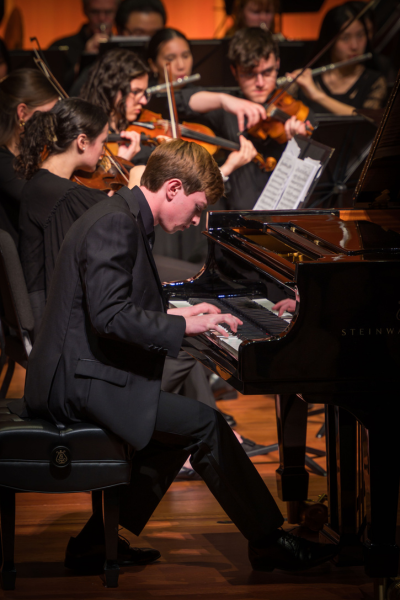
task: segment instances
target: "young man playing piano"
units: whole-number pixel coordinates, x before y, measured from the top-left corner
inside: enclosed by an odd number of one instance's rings
[[[259,119],[266,119],[264,105],[276,89],[276,80],[280,64],[278,47],[270,32],[257,27],[248,27],[237,31],[230,42],[228,55],[232,72],[236,79],[240,88],[239,97],[226,98],[227,94],[221,94],[205,91],[196,91],[192,89],[182,90],[177,94],[178,109],[187,120],[197,121],[201,120],[212,128],[218,136],[237,142],[239,132],[252,125],[245,118],[245,113],[232,109],[240,99],[250,101]],[[227,209],[252,209],[268,180],[270,174],[262,171],[254,162],[248,162],[229,175],[229,183],[226,187],[226,194],[228,201]],[[249,136],[256,150],[265,157],[273,157],[278,161],[285,148],[285,144],[280,144],[268,137],[264,140]],[[284,125],[287,140],[298,134],[306,135],[306,124],[292,116]]]
[[[30,414],[44,418],[62,426],[72,422],[91,421],[107,428],[136,449],[130,485],[123,492],[120,519],[122,525],[138,536],[187,457],[191,455],[192,466],[199,473],[230,518],[249,541],[249,558],[254,569],[270,571],[276,568],[292,570],[314,567],[336,554],[336,548],[311,543],[280,530],[283,518],[269,491],[222,416],[210,407],[185,397],[164,392],[160,388],[165,356],[177,356],[184,336],[194,336],[212,329],[224,335],[224,322],[235,332],[241,322],[232,315],[220,314],[217,308],[205,303],[186,309],[165,309],[161,286],[150,249],[154,226],[158,223],[169,233],[198,224],[202,210],[222,196],[223,184],[218,167],[206,150],[192,143],[176,140],[158,147],[150,158],[139,187],[125,188],[89,209],[69,230],[59,254],[51,285],[42,326],[29,359],[25,391],[25,400]],[[66,564],[83,566],[98,556],[99,566],[105,558],[97,548],[105,543],[101,516],[95,513],[77,537],[70,540]],[[129,561],[129,550],[122,547],[120,559],[123,564],[140,563],[140,551]],[[153,561],[159,556],[153,550]]]

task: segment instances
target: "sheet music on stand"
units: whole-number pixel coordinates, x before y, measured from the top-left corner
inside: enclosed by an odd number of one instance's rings
[[[327,146],[322,145],[302,136],[296,136],[289,141],[285,150],[255,205],[253,210],[290,210],[297,209],[301,203],[305,203],[334,150]]]

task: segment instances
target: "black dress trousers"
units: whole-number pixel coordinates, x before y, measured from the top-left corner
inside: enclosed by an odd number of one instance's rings
[[[268,489],[232,431],[221,414],[208,406],[195,400],[161,391],[154,434],[149,444],[134,456],[131,483],[123,491],[121,503],[120,525],[139,535],[188,456],[191,455],[191,465],[203,479],[228,516],[249,541],[256,541],[280,527],[284,520],[280,511]]]

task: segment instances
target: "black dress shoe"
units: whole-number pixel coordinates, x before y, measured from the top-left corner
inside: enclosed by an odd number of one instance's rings
[[[71,537],[67,546],[64,564],[66,568],[84,571],[102,569],[105,561],[105,544],[84,544],[76,538]],[[159,559],[161,555],[159,551],[151,548],[131,548],[128,542],[119,536],[118,543],[118,557],[117,561],[120,566],[145,565],[153,562]]]
[[[236,426],[236,421],[233,416],[220,411],[225,420],[228,424],[231,428],[232,427]]]
[[[299,537],[294,536],[282,530],[277,533],[277,538],[274,542],[259,546],[249,543],[249,559],[254,570],[261,571],[273,571],[275,568],[287,571],[296,571],[311,568],[331,559],[341,550],[338,546],[331,544],[318,544]]]
[[[175,481],[179,480],[180,481],[187,481],[202,480],[201,476],[193,469],[182,466],[178,474],[175,479]]]

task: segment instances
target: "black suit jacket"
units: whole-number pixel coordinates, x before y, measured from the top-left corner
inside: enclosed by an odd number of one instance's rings
[[[118,194],[95,205],[76,221],[67,234],[60,251],[50,288],[42,326],[28,362],[25,397],[30,413],[60,424],[81,421],[95,422],[109,429],[137,449],[144,448],[153,433],[165,356],[177,357],[185,330],[185,319],[166,314],[163,302],[161,285],[139,214],[138,194],[143,194],[138,187],[131,191],[124,187]]]

